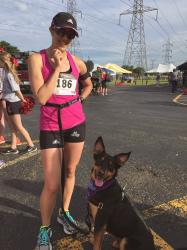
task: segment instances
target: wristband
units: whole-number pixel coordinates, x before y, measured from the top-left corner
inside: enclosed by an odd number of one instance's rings
[[[80,96],[80,100],[82,104],[85,100],[86,99],[82,96]]]
[[[90,77],[91,77],[89,72],[88,72],[84,73],[84,74],[79,76],[79,80],[85,80]]]

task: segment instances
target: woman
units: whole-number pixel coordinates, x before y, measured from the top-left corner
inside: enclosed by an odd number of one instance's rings
[[[31,55],[29,59],[29,72],[32,89],[38,101],[41,105],[40,114],[40,144],[43,167],[44,175],[44,185],[40,199],[40,208],[42,224],[39,231],[38,240],[38,245],[39,249],[51,249],[50,236],[51,238],[51,231],[50,226],[53,209],[55,205],[56,197],[61,181],[61,174],[62,158],[64,163],[64,189],[62,193],[62,205],[58,215],[57,220],[63,227],[65,234],[73,234],[79,230],[83,229],[81,224],[72,217],[69,212],[69,207],[75,183],[75,172],[81,156],[84,144],[85,136],[85,116],[83,112],[81,103],[90,93],[92,89],[92,84],[86,67],[83,61],[69,53],[67,49],[73,39],[78,36],[76,19],[70,14],[65,12],[59,12],[53,19],[49,29],[52,37],[52,43],[50,47],[38,53]],[[80,97],[78,93],[78,79],[84,85]]]
[[[25,152],[33,152],[37,150],[32,141],[29,134],[22,124],[21,117],[20,113],[21,101],[25,102],[25,100],[20,90],[19,84],[20,82],[16,71],[14,65],[11,61],[10,59],[10,55],[6,52],[2,52],[1,54],[0,52],[0,60],[1,66],[3,69],[3,76],[4,74],[2,81],[3,83],[2,98],[6,103],[6,110],[8,114],[11,131],[12,131],[11,136],[12,136],[11,141],[11,147],[4,152],[1,153],[8,154],[17,154],[20,152],[17,148],[17,138],[16,136],[17,132],[20,132],[28,144],[28,145],[25,150]]]

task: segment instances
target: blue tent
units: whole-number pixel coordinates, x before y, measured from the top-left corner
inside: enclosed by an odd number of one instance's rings
[[[111,70],[103,67],[102,68],[101,67],[102,71],[106,72],[108,74],[112,74],[116,73]]]

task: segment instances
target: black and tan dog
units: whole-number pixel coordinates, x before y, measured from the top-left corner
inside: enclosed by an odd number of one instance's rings
[[[104,233],[107,232],[118,239],[118,248],[121,250],[155,250],[153,239],[151,232],[137,213],[127,197],[125,195],[116,178],[119,168],[123,166],[130,156],[131,152],[118,154],[119,155],[111,156],[106,153],[102,137],[99,137],[96,141],[94,147],[94,157],[95,163],[91,173],[91,179],[88,186],[88,198],[90,214],[94,223],[94,231],[93,250],[101,250]]]

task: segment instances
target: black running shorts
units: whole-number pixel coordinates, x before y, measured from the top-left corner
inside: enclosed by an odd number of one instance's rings
[[[6,108],[8,115],[11,115],[20,114],[21,101],[14,102],[10,102],[6,101]]]
[[[65,130],[62,131],[63,139],[62,141],[61,137],[60,131],[40,131],[40,149],[57,148],[62,148],[64,147],[64,143],[67,142],[76,143],[85,141],[85,134],[86,126],[85,122],[83,123],[81,123],[81,124],[69,129]]]

